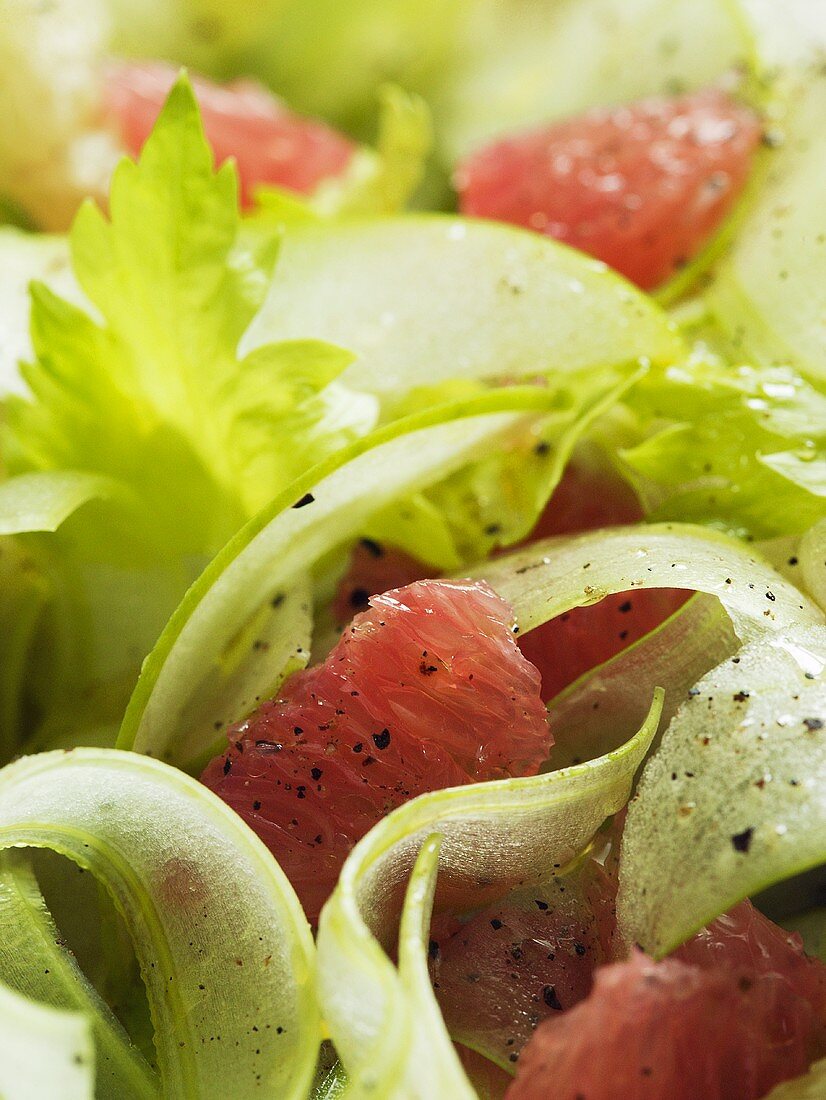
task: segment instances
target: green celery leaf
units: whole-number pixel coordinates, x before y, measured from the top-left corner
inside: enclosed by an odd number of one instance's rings
[[[710,523],[744,536],[762,538],[801,533],[826,514],[826,396],[788,367],[733,367],[712,359],[692,358],[682,365],[650,373],[635,390],[631,405],[647,438],[620,450],[620,455],[652,517]]]
[[[70,470],[23,474],[0,484],[0,536],[40,531],[55,531],[72,514],[90,500],[123,497],[123,490],[116,482],[103,476]]]
[[[251,355],[238,357],[238,345],[268,286],[275,251],[273,240],[259,234],[254,247],[240,237],[236,171],[230,162],[215,172],[193,93],[183,77],[174,87],[137,164],[122,160],[112,179],[109,220],[90,202],[81,209],[70,235],[74,273],[91,306],[89,312],[58,297],[41,284],[34,287],[31,319],[34,360],[23,369],[33,400],[10,398],[4,444],[11,471],[74,469],[112,476],[129,486],[150,511],[155,539],[165,548],[213,552],[281,486],[326,453],[372,425],[373,403],[331,383],[351,359],[347,353],[314,340],[258,347]]]

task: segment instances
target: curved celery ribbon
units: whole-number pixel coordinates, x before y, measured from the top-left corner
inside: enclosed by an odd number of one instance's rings
[[[265,847],[228,807],[194,780],[156,761],[115,750],[79,750],[24,758],[0,772],[0,848],[30,846],[50,848],[94,872],[110,891],[130,930],[150,1001],[163,1095],[201,1099],[269,1095],[303,1098],[312,1077],[321,1032],[314,990],[314,951],[309,928],[289,883]],[[113,1044],[103,1041],[99,1015],[93,1019],[100,1055],[111,1054]],[[59,1088],[43,1095],[64,1095]]]
[[[359,534],[369,517],[399,496],[439,480],[506,440],[530,415],[545,412],[552,398],[537,387],[492,391],[459,406],[449,406],[394,423],[316,467],[277,498],[227,545],[187,594],[145,664],[122,727],[119,745],[164,758],[192,770],[223,744],[223,726],[254,707],[256,699],[273,693],[291,666],[285,655],[295,645],[307,573],[324,554]],[[306,661],[307,635],[300,631],[294,658]]]
[[[476,568],[472,574],[487,580],[513,606],[522,634],[575,607],[597,603],[609,594],[643,588],[681,588],[715,595],[729,616],[741,643],[805,623],[818,623],[823,616],[805,596],[743,542],[696,525],[666,523],[613,528],[539,542]]]
[[[440,1096],[473,1097],[473,1093],[448,1038],[426,974],[426,944],[435,850],[427,844],[410,885],[400,933],[398,971],[381,948],[393,940],[400,890],[424,841],[439,833],[441,849],[440,893],[456,902],[473,905],[523,883],[544,879],[553,865],[566,865],[582,851],[605,818],[625,805],[636,769],[645,755],[659,721],[662,697],[659,691],[640,731],[616,752],[578,766],[543,775],[479,784],[425,794],[391,813],[358,844],[344,866],[336,890],[322,912],[318,934],[319,982],[324,1014],[356,1095],[426,1097]],[[417,875],[431,878],[425,887]]]
[[[748,644],[702,679],[667,729],[660,748],[646,768],[628,816],[621,855],[618,915],[624,934],[656,955],[664,954],[742,898],[826,861],[826,675],[826,626],[801,623]]]
[[[785,101],[786,111],[780,123],[784,139],[781,147],[774,152],[770,174],[742,223],[736,240],[717,270],[704,300],[713,318],[733,343],[737,354],[768,365],[785,363],[820,380],[826,378],[826,339],[822,322],[826,263],[822,239],[826,225],[819,183],[826,168],[826,136],[822,123],[826,102],[826,78],[818,67],[787,79],[793,84]],[[825,491],[822,456],[819,460],[821,484]]]
[[[768,578],[763,565],[731,573],[752,586],[755,616],[745,632],[735,624],[742,640],[749,643],[702,678],[677,712],[644,773],[625,828],[620,871],[619,919],[626,937],[658,955],[668,952],[710,919],[745,897],[825,860],[822,790],[826,784],[826,634],[823,611],[784,580],[782,587]],[[820,523],[803,536],[797,553],[801,574],[809,592],[826,610],[826,524]],[[784,604],[779,614],[765,615],[767,596],[771,605]]]
[[[680,340],[660,309],[647,297],[599,263],[544,237],[512,227],[448,216],[420,215],[295,227],[286,234],[267,298],[241,341],[241,355],[275,339],[318,338],[348,348],[356,358],[339,379],[348,386],[398,400],[408,389],[454,379],[531,378],[547,373],[556,375],[639,362],[672,362],[685,352]]]
[[[658,954],[667,952],[706,922],[745,896],[824,859],[821,799],[811,797],[826,780],[826,691],[826,630],[822,610],[741,542],[689,525],[664,524],[600,532],[540,543],[481,567],[478,572],[512,603],[523,631],[575,606],[595,602],[609,593],[643,587],[684,587],[715,595],[729,616],[743,648],[700,680],[676,715],[644,773],[625,828],[620,881],[620,925],[627,938]]]
[[[59,1097],[63,1100],[91,1100],[94,1096],[94,1050],[90,1025],[81,1013],[56,1009],[40,1005],[0,985],[0,1094],[7,1100],[41,1100],[45,1097]]]
[[[146,1100],[159,1095],[159,1083],[156,1075],[145,1062],[107,1006],[89,982],[65,945],[40,892],[36,877],[19,851],[9,850],[0,855],[0,977],[11,990],[41,1004],[57,1009],[73,1010],[94,1038],[95,1093],[100,1097],[115,1100],[124,1097]]]
[[[665,691],[662,723],[669,722],[688,689],[715,663],[736,650],[737,642],[730,620],[717,599],[698,592],[661,625],[612,658],[586,672],[554,698],[548,705],[549,721],[554,734],[552,765],[560,767],[603,754],[621,743],[640,724],[651,691],[658,685]]]

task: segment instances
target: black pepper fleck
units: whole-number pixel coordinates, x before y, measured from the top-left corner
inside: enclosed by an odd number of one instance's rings
[[[377,749],[384,750],[389,746],[391,739],[390,731],[385,727],[380,733],[374,734],[372,735],[372,739]]]
[[[731,842],[735,850],[739,852],[746,853],[749,851],[754,833],[754,827],[749,827],[742,832],[732,835]]]

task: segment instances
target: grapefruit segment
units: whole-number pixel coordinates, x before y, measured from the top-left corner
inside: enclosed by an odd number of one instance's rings
[[[826,1026],[826,966],[805,954],[801,937],[782,928],[767,918],[746,899],[712,922],[674,952],[671,957],[708,969],[724,966],[760,975],[779,974],[793,991],[812,1005],[818,1017]]]
[[[532,228],[599,258],[644,289],[656,288],[699,251],[733,206],[745,185],[761,132],[758,116],[718,89],[676,97],[646,99],[611,109],[602,109],[499,141],[469,157],[455,175],[462,212]]]
[[[821,1025],[812,1006],[775,973],[749,976],[726,967],[711,971],[670,958],[658,963],[635,950],[630,960],[598,970],[592,995],[574,1009],[542,1023],[520,1057],[516,1080],[507,1093],[508,1100],[533,1100],[553,1095],[561,1100],[613,1100],[620,1095],[626,1100],[697,1100],[759,1100],[777,1083],[807,1072]]]
[[[449,1033],[504,1066],[513,1063],[541,1020],[573,1007],[590,994],[595,968],[614,958],[616,878],[616,845],[620,827],[616,821],[607,838],[612,846],[606,850],[604,833],[578,870],[551,881],[534,895],[525,892],[483,910],[431,948],[431,978]]]
[[[422,581],[372,599],[370,609],[356,616],[324,663],[295,674],[283,686],[281,695],[229,730],[229,749],[210,763],[201,778],[249,823],[269,846],[296,889],[310,920],[315,922],[346,857],[356,841],[393,808],[426,791],[511,775],[535,773],[547,756],[552,739],[539,693],[539,676],[520,653],[512,634],[512,609],[484,583],[467,581]]]
[[[347,168],[357,146],[342,135],[321,122],[295,115],[263,86],[252,80],[239,80],[223,86],[195,74],[190,79],[202,113],[204,129],[218,164],[233,156],[237,162],[243,205],[251,207],[255,188],[263,183],[280,186],[302,194],[311,194],[324,179],[341,175]],[[178,74],[178,68],[165,62],[138,62],[112,61],[106,71],[106,104],[126,150],[137,157]]]

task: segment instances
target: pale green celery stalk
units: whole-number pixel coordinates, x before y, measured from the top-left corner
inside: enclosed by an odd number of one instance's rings
[[[575,536],[542,541],[477,567],[471,574],[487,580],[514,608],[520,629],[524,633],[573,608],[596,603],[609,594],[643,588],[683,588],[716,596],[726,611],[741,643],[803,625],[822,623],[823,613],[744,542],[702,527],[677,523],[612,528]]]
[[[30,846],[50,848],[91,871],[107,886],[131,933],[150,1001],[163,1095],[204,1100],[272,1095],[304,1100],[314,1071],[321,1032],[314,988],[314,950],[310,930],[292,888],[263,844],[220,799],[183,773],[148,758],[107,750],[78,749],[24,758],[0,772],[0,848]],[[20,967],[36,964],[37,952],[19,960]]]
[[[377,395],[387,408],[418,387],[460,380],[532,380],[546,375],[556,385],[564,378],[575,387],[577,372],[652,363],[667,364],[684,358],[687,349],[664,313],[646,296],[598,262],[538,234],[504,225],[444,216],[412,215],[290,227],[282,242],[276,275],[261,309],[241,340],[240,355],[269,341],[302,338],[321,339],[349,349],[355,358],[339,379],[353,389]]]
[[[503,895],[515,886],[544,879],[555,865],[563,867],[581,853],[606,817],[622,808],[630,794],[633,777],[654,737],[663,701],[659,690],[640,732],[616,752],[573,768],[538,776],[485,783],[426,794],[392,812],[357,845],[345,864],[334,893],[322,912],[318,936],[320,993],[324,1015],[345,1068],[362,1094],[368,1089],[377,1097],[473,1096],[447,1037],[425,975],[427,942],[420,934],[433,883],[414,882],[402,928],[399,971],[383,951],[393,940],[401,900],[400,887],[411,871],[423,842],[438,833],[442,841],[439,892],[443,904],[470,907]],[[433,846],[423,858],[427,867],[436,860]]]
[[[62,1100],[94,1100],[95,1054],[90,1024],[82,1013],[56,1009],[37,1004],[0,984],[0,1092],[5,1100],[41,1100],[45,1097],[58,1097]]]
[[[805,587],[820,606],[826,611],[826,519],[809,530],[804,536],[799,546],[798,557],[802,571]]]
[[[774,156],[771,175],[754,201],[729,252],[716,269],[714,279],[704,298],[713,318],[739,357],[765,364],[787,364],[821,382],[826,378],[826,339],[822,323],[826,277],[826,255],[822,242],[826,224],[819,186],[826,167],[826,141],[822,121],[826,99],[826,76],[816,67],[792,77],[786,117],[782,120],[783,144]]]
[[[659,684],[665,692],[663,722],[668,722],[689,690],[706,671],[736,649],[737,641],[730,620],[717,599],[697,593],[657,628],[601,665],[589,670],[556,696],[548,705],[549,721],[555,738],[549,761],[552,767],[562,767],[600,755],[616,747],[639,726],[651,691]]]
[[[121,729],[119,746],[161,757],[193,771],[224,744],[224,733],[215,725],[243,716],[220,709],[204,710],[204,700],[213,700],[216,708],[224,696],[253,707],[257,698],[272,692],[286,672],[284,653],[296,642],[285,596],[325,554],[358,535],[371,515],[395,498],[437,481],[521,431],[546,410],[550,396],[540,388],[494,390],[462,404],[442,407],[395,423],[346,448],[311,470],[282,493],[226,546],[187,594],[145,664]],[[270,648],[254,645],[265,629]],[[247,639],[246,649],[238,649],[239,639]]]
[[[657,753],[649,760],[628,815],[621,854],[618,917],[622,933],[655,956],[666,954],[711,919],[748,896],[826,861],[826,627],[801,620],[755,640],[702,679],[672,721]]]
[[[481,0],[465,7],[461,35],[462,48],[434,101],[435,118],[446,157],[451,164],[495,139],[587,110],[641,98],[705,87],[753,55],[754,45],[748,28],[735,4],[718,0],[567,0],[514,6],[495,0]]]
[[[12,850],[0,854],[0,974],[5,985],[17,993],[54,1008],[74,1010],[87,1020],[93,1031],[96,1054],[96,1095],[113,1100],[128,1097],[140,1100],[159,1096],[159,1083],[156,1076],[130,1042],[128,1036],[79,968],[72,954],[65,946],[44,901],[34,874],[21,854]]]

